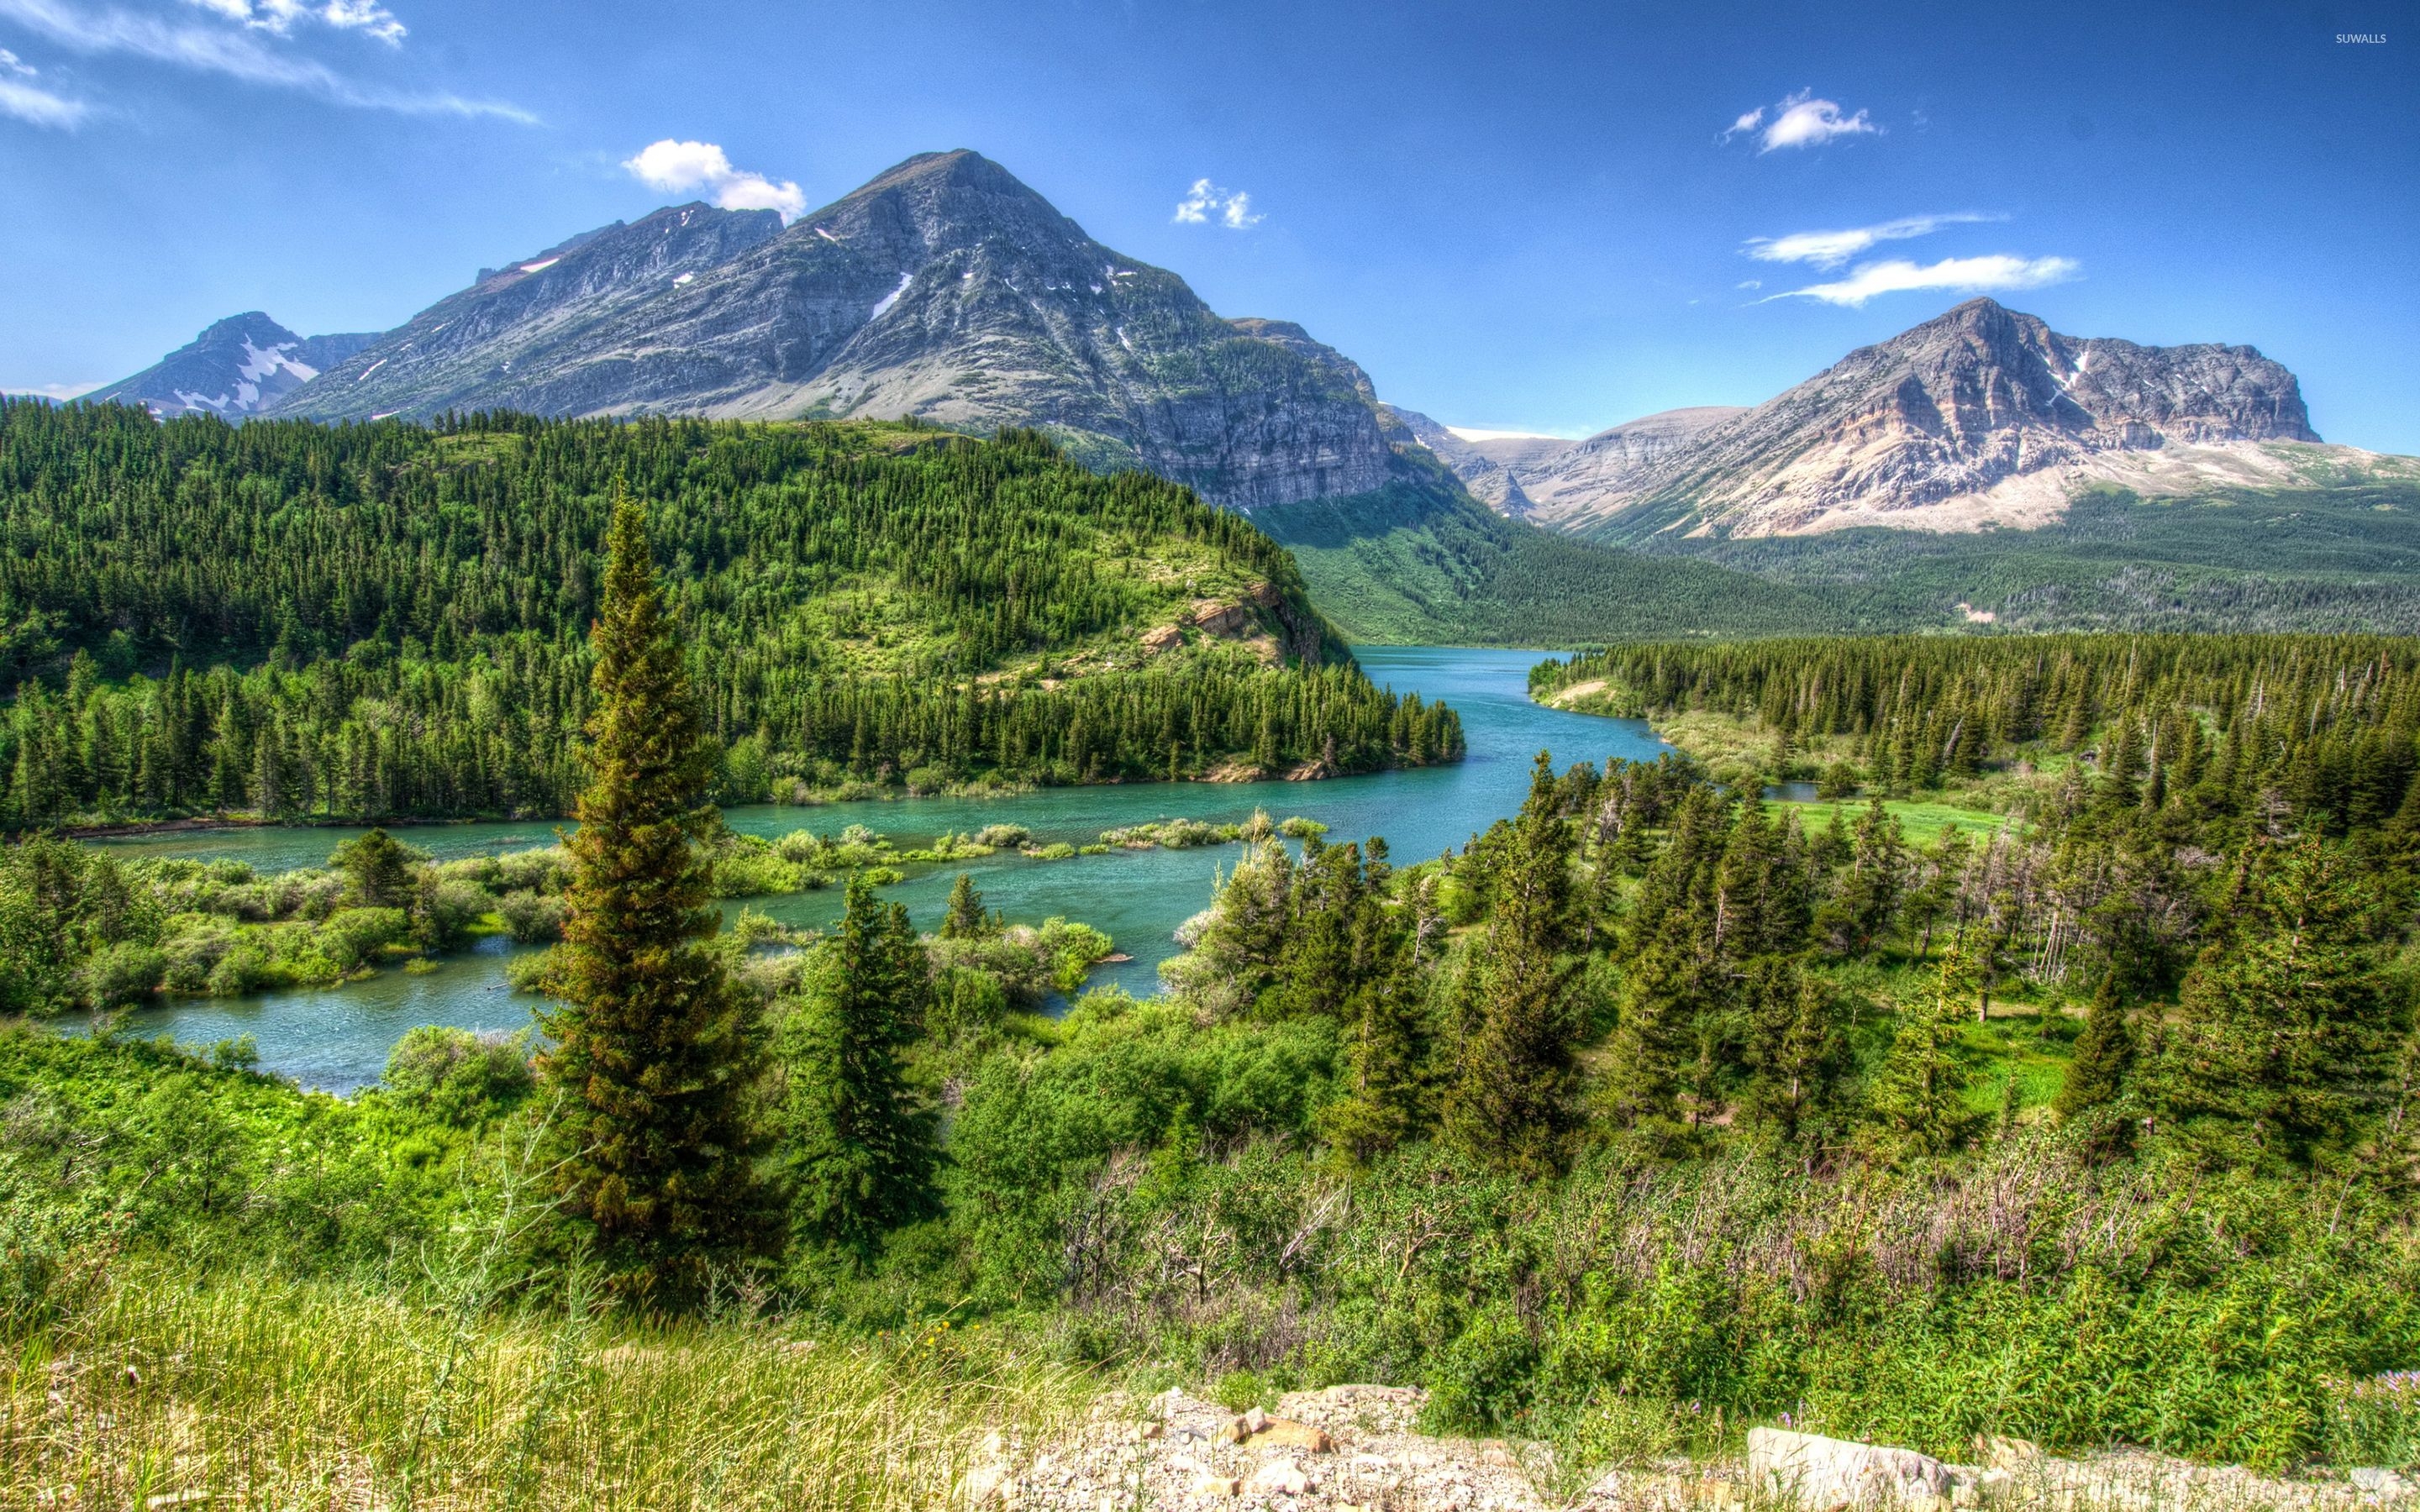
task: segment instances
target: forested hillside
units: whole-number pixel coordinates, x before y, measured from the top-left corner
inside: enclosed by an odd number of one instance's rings
[[[105,1369],[16,1371],[16,1409],[122,1426],[0,1441],[0,1467],[122,1489],[135,1447],[203,1443],[177,1484],[316,1484],[335,1471],[504,1505],[521,1489],[666,1484],[664,1424],[714,1419],[756,1484],[800,1489],[848,1473],[939,1501],[978,1485],[981,1432],[1034,1432],[1015,1384],[1053,1360],[1143,1396],[1181,1384],[1242,1409],[1300,1386],[1374,1381],[1426,1388],[1423,1427],[1513,1439],[1544,1487],[1734,1451],[1744,1427],[1767,1423],[1960,1457],[1991,1433],[2081,1453],[2120,1444],[2288,1472],[2420,1459],[2420,1273],[2413,1252],[2412,646],[2406,641],[1797,642],[1646,652],[1540,675],[1631,673],[1658,707],[1699,700],[1842,740],[1943,703],[1980,771],[2082,752],[1991,833],[1916,843],[1881,795],[1821,827],[1681,760],[1536,769],[1523,808],[1453,856],[1398,867],[1383,846],[1246,837],[1152,1002],[1099,992],[1055,1022],[1026,1016],[1039,938],[994,918],[969,881],[927,935],[861,884],[828,938],[711,936],[706,851],[663,841],[695,789],[659,792],[641,824],[569,856],[548,1026],[576,1055],[432,1028],[398,1045],[382,1088],[340,1104],[247,1073],[240,1044],[195,1057],[138,1041],[0,1034],[0,1218],[17,1257],[0,1335],[23,1360],[105,1350]],[[928,1382],[994,1407],[989,1424],[934,1418],[948,1453],[837,1469],[854,1437],[782,1431],[801,1400],[892,1401]],[[62,936],[120,928],[120,899],[40,843],[8,852],[0,899],[39,899]],[[655,1036],[706,1090],[675,1119],[588,1070]],[[408,1427],[469,1400],[459,1431],[422,1443]],[[693,1019],[625,1010],[686,988]],[[633,887],[678,906],[613,910]]]
[[[562,423],[497,415],[421,426],[154,421],[138,409],[0,404],[0,680],[22,689],[0,739],[11,823],[230,811],[282,815],[562,814],[578,784],[572,745],[588,710],[586,631],[597,602],[593,555],[616,485],[649,503],[688,656],[721,756],[720,797],[742,802],[853,782],[914,786],[1360,770],[1458,757],[1454,716],[1373,688],[1307,599],[1290,558],[1245,520],[1140,473],[1097,478],[1027,432],[985,441],[906,425]]]
[[[1990,617],[1999,630],[2420,632],[2420,486],[2398,477],[2325,486],[2213,489],[2190,498],[2144,498],[2120,488],[2095,488],[2073,499],[2058,521],[2035,529],[1957,532],[1868,528],[1749,539],[1638,535],[1627,543],[1641,552],[1731,568],[1830,606],[1833,625],[1879,632],[1966,625],[1968,611]]]
[[[1253,521],[1291,549],[1319,607],[1357,640],[1378,643],[1564,646],[1643,637],[1770,635],[1851,627],[1851,622],[1823,592],[1777,584],[1709,563],[1605,548],[1497,516],[1474,501],[1445,470],[1423,453],[1399,454],[1397,476],[1382,489],[1354,497],[1258,508]]]
[[[2061,807],[2072,809],[2080,793],[2125,790],[2151,815],[2178,805],[2191,821],[2338,834],[2382,825],[2400,812],[2420,757],[2420,641],[2356,636],[2050,636],[2036,637],[1777,640],[1710,647],[1639,645],[1543,664],[1531,673],[1532,693],[1588,710],[1655,717],[1696,710],[1751,719],[1781,746],[1831,735],[1860,777],[1893,794],[1939,787],[2030,755],[2029,765],[2062,771]]]

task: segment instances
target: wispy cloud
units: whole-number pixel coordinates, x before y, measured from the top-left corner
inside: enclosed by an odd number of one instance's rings
[[[53,0],[0,0],[0,14],[70,50],[90,55],[128,55],[266,86],[292,89],[344,106],[411,114],[500,118],[534,125],[535,116],[509,103],[467,99],[451,93],[400,90],[353,80],[314,60],[278,52],[267,43],[278,36],[272,29],[244,24],[185,23],[117,8],[87,9]],[[367,14],[367,9],[343,0],[312,11],[324,20],[328,9]]]
[[[1777,293],[1765,301],[1805,297],[1836,305],[1859,307],[1877,295],[1918,290],[1944,289],[1973,293],[2029,289],[2067,281],[2080,273],[2080,263],[2069,257],[2052,256],[2029,259],[2012,255],[1993,255],[1947,259],[1923,266],[1901,258],[1860,264],[1846,279]]]
[[[648,187],[675,194],[705,190],[713,204],[726,209],[772,209],[778,211],[786,224],[804,212],[803,193],[795,182],[771,180],[764,176],[737,169],[720,145],[665,138],[652,144],[621,165]]]
[[[39,70],[24,62],[12,51],[0,47],[0,116],[52,129],[71,130],[82,121],[88,109],[82,101],[65,98],[48,89],[27,82],[39,76]]]
[[[1770,262],[1805,262],[1828,270],[1844,265],[1852,258],[1881,242],[1911,239],[1930,234],[1945,225],[2003,221],[2006,216],[1975,212],[1961,212],[1946,214],[1913,216],[1856,228],[1796,233],[1776,238],[1752,238],[1745,244],[1748,256]]]
[[[1245,229],[1260,222],[1264,217],[1250,210],[1249,193],[1233,191],[1215,185],[1211,179],[1204,177],[1196,180],[1175,209],[1174,222],[1186,224],[1219,224],[1230,229]]]
[[[357,31],[391,45],[399,44],[408,32],[402,22],[376,0],[322,0],[315,5],[302,0],[186,0],[190,4],[251,27],[279,36],[287,36],[298,23],[317,23],[339,30]]]
[[[69,383],[54,383],[36,386],[0,389],[1,393],[46,398],[57,402],[65,402],[102,387],[101,382]]]
[[[1762,105],[1741,115],[1716,140],[1722,144],[1746,133],[1758,134],[1760,155],[1781,148],[1816,147],[1840,137],[1883,133],[1883,128],[1872,122],[1866,109],[1845,114],[1839,102],[1814,97],[1811,90],[1802,90],[1768,107]]]

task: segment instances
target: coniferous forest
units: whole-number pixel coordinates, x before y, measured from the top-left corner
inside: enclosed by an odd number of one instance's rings
[[[21,690],[0,736],[8,819],[15,825],[238,811],[277,818],[566,814],[582,781],[572,748],[589,710],[587,629],[599,602],[595,561],[615,482],[652,502],[685,652],[718,755],[714,796],[744,803],[853,785],[914,787],[1199,777],[1213,772],[1352,772],[1458,758],[1462,739],[1452,713],[1373,688],[1307,599],[1289,558],[1246,522],[1140,473],[1096,478],[1024,432],[985,442],[914,427],[556,422],[483,415],[422,426],[156,422],[139,409],[0,402],[0,679]],[[1202,605],[1239,607],[1244,625],[1187,628]],[[1171,627],[1156,655],[1137,642],[1148,629]]]
[[[513,666],[550,676],[563,785],[581,827],[560,850],[436,864],[377,830],[285,880],[28,838],[0,853],[0,1001],[32,1015],[85,1004],[94,1033],[0,1030],[0,1337],[9,1344],[0,1473],[129,1499],[229,1484],[270,1503],[348,1475],[389,1504],[925,1504],[969,1496],[985,1458],[1061,1434],[1104,1386],[1203,1393],[1237,1411],[1339,1381],[1420,1386],[1426,1429],[1519,1440],[1546,1487],[1731,1453],[1753,1424],[1959,1455],[1992,1434],[2080,1454],[2119,1443],[2284,1473],[2420,1463],[2420,1247],[2414,1247],[2420,647],[2383,637],[1984,637],[1627,646],[1536,668],[1541,700],[1652,719],[1680,749],[1652,762],[1535,762],[1519,810],[1434,858],[1293,823],[1241,825],[1151,998],[1082,987],[1109,941],[1078,923],[1004,921],[964,875],[928,933],[876,890],[896,853],[863,837],[735,847],[712,807],[752,760],[802,782],[952,762],[950,778],[1161,775],[1210,759],[1361,764],[1450,756],[1452,715],[1378,694],[1341,661],[1265,540],[1156,484],[1083,478],[1026,437],[978,444],[910,429],[469,422],[329,431],[64,411],[34,427],[8,571],[22,665],[10,793],[27,817],[96,806],[93,772],[173,770],[152,749],[208,753],[216,807],[253,801],[265,729],[455,732],[472,774]],[[413,1029],[373,1088],[334,1099],[257,1071],[255,1045],[139,1040],[112,1014],[176,991],[312,981],[446,952],[486,931],[549,947],[516,963],[544,1037]],[[764,888],[776,865],[853,873],[828,931],[714,916],[714,897]],[[1123,687],[1132,765],[1069,764],[1078,719]],[[808,762],[826,689],[895,701]],[[147,733],[168,688],[198,689],[189,745]],[[249,579],[177,542],[216,528]],[[1168,615],[1241,604],[1242,637]],[[1108,667],[1160,625],[1166,663]],[[877,1412],[880,1432],[798,1431]]]

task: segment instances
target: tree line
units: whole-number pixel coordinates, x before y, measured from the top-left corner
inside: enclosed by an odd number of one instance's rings
[[[973,780],[1077,781],[1198,776],[1227,762],[1346,772],[1458,758],[1462,735],[1451,711],[1373,687],[1304,597],[1290,558],[1246,522],[1141,473],[1095,478],[1027,432],[983,442],[926,431],[657,421],[626,424],[480,415],[419,426],[155,421],[137,409],[5,402],[0,416],[0,671],[21,688],[0,735],[8,823],[241,810],[280,817],[566,813],[582,782],[572,748],[590,712],[588,628],[600,604],[592,560],[614,478],[657,499],[655,538],[670,570],[666,597],[720,761],[712,791],[732,803],[858,780],[933,786]],[[1256,594],[1278,667],[1228,645],[1203,644],[1145,661],[1130,639],[1200,594]],[[1086,664],[1049,676],[1054,654]]]

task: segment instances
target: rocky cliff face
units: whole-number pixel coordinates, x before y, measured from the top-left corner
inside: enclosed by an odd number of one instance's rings
[[[1471,442],[1422,413],[1389,405],[1381,407],[1384,412],[1441,460],[1477,499],[1500,515],[1528,517],[1535,506],[1514,472],[1513,458],[1502,455],[1502,442]],[[1518,438],[1518,441],[1531,443],[1519,448],[1513,457],[1524,459],[1540,454],[1552,455],[1574,443],[1551,438]]]
[[[616,223],[497,269],[484,269],[473,285],[443,300],[285,398],[278,413],[324,420],[392,415],[423,418],[450,409],[515,409],[551,415],[675,407],[700,378],[699,364],[658,347],[628,353],[598,348],[591,339],[596,331],[644,316],[722,264],[781,234],[780,217],[773,211],[727,211],[695,204],[662,209],[632,224]]]
[[[1047,426],[1095,465],[1140,465],[1239,508],[1366,492],[1386,481],[1390,459],[1366,375],[1295,325],[1219,318],[1175,275],[1105,249],[997,163],[963,151],[916,157],[783,230],[771,214],[683,207],[602,231],[491,273],[288,398],[280,412],[327,418],[505,407],[553,414],[693,413],[727,417],[923,417],[950,426]]]
[[[1580,482],[1559,496],[1564,522],[1603,535],[1661,530],[1748,536],[1801,533],[1859,523],[1967,530],[1990,523],[2037,524],[2064,508],[2066,480],[2109,475],[2111,455],[2196,448],[2223,457],[2229,448],[2316,440],[2293,374],[2249,347],[2209,345],[2160,347],[2057,334],[2040,319],[1978,298],[1881,345],[1859,349],[1825,372],[1761,405],[1702,429],[1636,466],[1615,469],[1600,486]]]
[[[1615,426],[1580,440],[1539,436],[1499,436],[1469,440],[1422,414],[1388,407],[1427,448],[1437,455],[1476,497],[1498,512],[1559,529],[1587,522],[1602,499],[1621,493],[1630,479],[1711,425],[1742,412],[1737,407],[1706,407],[1666,411]]]
[[[263,412],[326,369],[340,363],[377,338],[374,333],[300,336],[256,310],[224,319],[206,329],[194,342],[171,353],[151,367],[85,396],[95,402],[142,403],[162,418],[191,412],[208,412],[234,420]]]
[[[1625,489],[1634,478],[1684,447],[1710,427],[1744,412],[1737,407],[1698,407],[1661,412],[1618,425],[1555,451],[1534,454],[1509,464],[1534,502],[1534,516],[1543,523],[1560,526],[1586,517],[1599,500]]]

